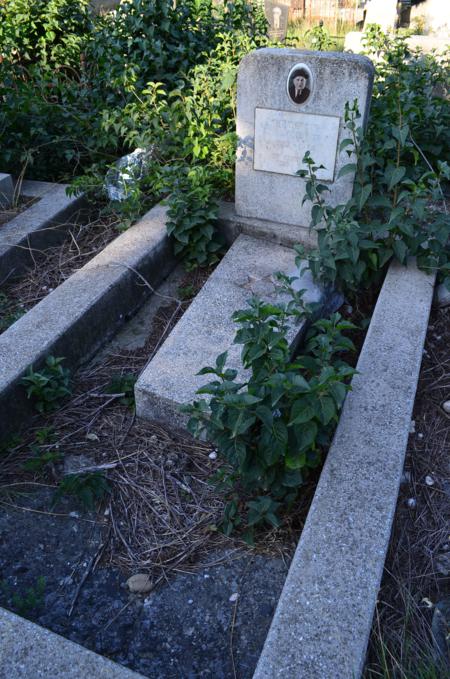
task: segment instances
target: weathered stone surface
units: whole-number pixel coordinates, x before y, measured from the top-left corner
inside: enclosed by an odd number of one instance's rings
[[[236,211],[239,216],[305,227],[309,227],[311,206],[301,202],[305,191],[305,180],[292,173],[301,168],[304,151],[309,150],[313,159],[327,162],[326,176],[330,190],[326,197],[331,204],[344,203],[352,196],[353,174],[348,174],[338,178],[340,169],[349,162],[348,154],[339,151],[339,145],[346,136],[343,118],[346,103],[358,99],[364,125],[368,115],[374,70],[371,61],[365,57],[339,53],[326,53],[287,49],[265,48],[251,53],[242,59],[238,78],[237,123],[238,144],[236,168]],[[330,131],[326,150],[323,135],[317,131],[321,127]],[[260,116],[270,117],[272,125],[258,123]],[[285,158],[285,170],[290,174],[280,173]],[[265,143],[267,150],[255,147]],[[298,164],[295,168],[295,154],[298,154]],[[310,121],[311,125],[305,126],[305,120]],[[274,149],[277,149],[275,165]]]
[[[63,356],[66,360],[65,365],[72,368],[87,360],[120,326],[127,315],[133,313],[150,293],[150,289],[143,284],[136,271],[144,277],[151,286],[158,285],[168,274],[176,263],[166,229],[166,209],[159,205],[151,210],[136,224],[118,237],[99,254],[52,292],[37,305],[0,335],[0,430],[2,437],[24,425],[31,412],[31,406],[20,383],[22,377],[31,364],[37,371],[47,355]]]
[[[21,187],[20,193],[25,196],[32,197],[42,197],[46,193],[56,188],[57,184],[51,182],[47,182],[34,180],[23,180]]]
[[[140,573],[132,576],[128,579],[126,583],[130,592],[137,593],[146,593],[150,592],[153,587],[153,583],[147,574]]]
[[[285,40],[287,32],[289,10],[291,5],[291,0],[264,0],[264,7],[265,15],[269,24],[268,34],[271,39],[281,42]]]
[[[117,664],[43,628],[8,611],[0,608],[0,679],[86,679],[91,676],[100,679],[143,679],[143,677]]]
[[[398,19],[397,6],[398,4],[397,0],[368,0],[365,7],[366,11],[364,25],[366,27],[370,24],[377,24],[385,31],[389,31],[396,28]]]
[[[242,347],[233,343],[237,327],[231,319],[232,313],[246,306],[246,301],[254,294],[267,300],[275,301],[278,297],[273,280],[274,272],[281,271],[293,275],[296,271],[294,263],[295,255],[293,250],[241,234],[235,242],[162,346],[138,379],[135,389],[137,416],[147,419],[155,419],[184,426],[187,418],[179,412],[179,406],[190,402],[194,399],[196,390],[206,382],[205,377],[195,375],[203,366],[215,364],[216,356],[228,350],[228,366],[238,369],[241,378],[245,376],[240,359]],[[307,290],[305,299],[310,302],[322,300],[323,292],[312,282],[309,272],[302,276],[300,287]],[[294,326],[290,332],[290,340],[294,341],[302,326]]]
[[[434,35],[411,35],[406,40],[407,44],[410,49],[421,49],[424,53],[429,53],[434,50],[438,52],[443,52],[447,49],[449,42],[448,38]],[[346,33],[344,47],[344,51],[357,54],[364,51],[364,47],[362,43],[363,33],[356,31]],[[376,56],[372,58],[376,61]]]
[[[435,303],[440,307],[445,307],[450,305],[450,290],[442,283],[436,287],[435,299]]]
[[[14,192],[14,188],[12,180],[11,175],[2,173],[0,173],[0,209],[4,208],[9,206],[13,199]]]
[[[276,244],[291,247],[299,243],[311,248],[317,245],[317,237],[316,233],[308,228],[302,227],[296,227],[290,224],[285,224],[272,221],[240,216],[236,212],[234,203],[224,202],[220,202],[219,219],[219,228],[225,237],[228,244],[231,245],[241,233],[257,238],[261,238]]]
[[[40,250],[62,241],[69,226],[68,222],[74,213],[84,205],[84,196],[70,197],[66,194],[66,185],[54,184],[50,190],[43,190],[40,200],[1,227],[0,234],[0,280],[19,275],[25,265],[33,261],[32,256],[33,251]],[[35,191],[39,190],[35,186]]]
[[[326,462],[254,678],[271,679],[275,677],[304,677],[310,679],[359,679],[362,670],[398,494],[432,297],[434,278],[423,273],[412,264],[406,269],[394,262],[390,268],[378,300],[352,383],[353,390],[348,394]]]

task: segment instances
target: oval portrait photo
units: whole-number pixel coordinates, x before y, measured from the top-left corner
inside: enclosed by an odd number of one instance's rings
[[[288,77],[287,88],[289,97],[294,103],[299,104],[305,103],[311,94],[312,86],[312,75],[310,70],[305,64],[298,64],[291,69]]]

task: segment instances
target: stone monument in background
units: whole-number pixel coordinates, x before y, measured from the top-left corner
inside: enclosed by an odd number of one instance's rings
[[[268,34],[271,39],[281,42],[285,40],[287,31],[289,11],[291,4],[291,0],[264,0],[264,9],[265,15],[269,24]]]

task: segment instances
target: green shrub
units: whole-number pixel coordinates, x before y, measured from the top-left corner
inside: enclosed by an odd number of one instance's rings
[[[250,373],[245,381],[237,381],[237,371],[226,368],[227,353],[218,356],[215,367],[204,367],[199,374],[211,374],[216,378],[196,393],[209,395],[209,401],[199,400],[184,410],[190,414],[189,429],[194,436],[204,436],[214,443],[224,464],[220,478],[235,495],[226,509],[223,529],[228,535],[234,527],[243,523],[252,531],[254,526],[263,523],[279,526],[279,512],[294,501],[301,486],[311,470],[320,464],[348,389],[348,379],[355,371],[338,357],[341,353],[354,350],[353,344],[341,333],[354,327],[335,313],[329,320],[321,319],[311,325],[302,353],[292,361],[287,336],[289,323],[310,317],[312,312],[303,305],[300,294],[293,293],[292,301],[283,305],[272,305],[253,297],[247,309],[235,313],[233,319],[240,326],[234,342],[243,345],[242,364]],[[242,515],[246,509],[248,514],[244,520]],[[285,289],[290,290],[288,280]]]
[[[19,0],[3,0],[0,4],[0,50],[3,60],[26,67],[37,63],[55,68],[67,69],[80,66],[80,54],[91,31],[91,19],[89,11],[89,0]]]
[[[26,374],[22,379],[22,383],[26,388],[27,398],[33,399],[36,409],[42,413],[51,411],[59,407],[61,400],[65,397],[71,394],[70,383],[70,372],[61,365],[64,360],[62,357],[57,358],[48,356],[41,370],[36,373],[31,366]]]

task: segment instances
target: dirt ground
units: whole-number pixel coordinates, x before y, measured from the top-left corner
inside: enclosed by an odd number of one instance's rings
[[[450,399],[450,308],[433,309],[427,334],[406,459],[391,541],[370,642],[365,678],[442,679],[450,676],[450,440],[450,416],[443,411],[442,403]]]

